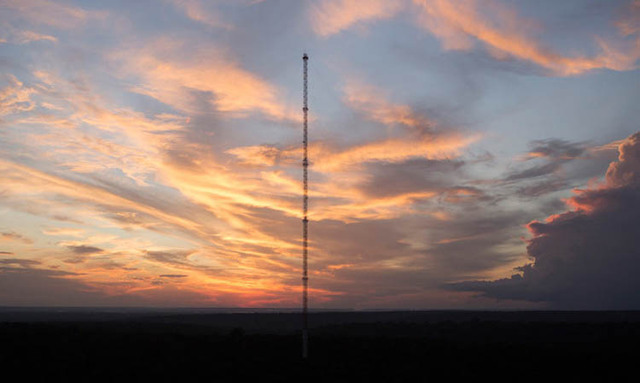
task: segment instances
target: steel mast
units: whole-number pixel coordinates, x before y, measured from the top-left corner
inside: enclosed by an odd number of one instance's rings
[[[302,221],[303,225],[303,260],[302,283],[303,290],[302,293],[302,313],[303,317],[302,342],[302,358],[306,359],[308,355],[308,215],[308,145],[308,56],[305,52],[303,55],[303,157],[303,217]]]

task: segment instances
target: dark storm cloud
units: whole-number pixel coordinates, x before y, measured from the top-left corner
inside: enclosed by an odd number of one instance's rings
[[[521,268],[522,274],[495,281],[473,281],[450,285],[450,288],[461,291],[477,291],[486,296],[502,299],[514,299],[549,302],[553,307],[568,308],[614,309],[640,309],[640,193],[640,133],[636,133],[621,144],[619,160],[610,164],[606,177],[606,182],[601,186],[581,191],[567,202],[576,209],[548,218],[545,222],[532,221],[528,226],[533,236],[527,247],[528,254],[535,261]]]

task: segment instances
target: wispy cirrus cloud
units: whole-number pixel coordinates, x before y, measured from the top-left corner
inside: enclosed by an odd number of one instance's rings
[[[169,2],[184,12],[186,16],[195,21],[210,27],[228,29],[233,28],[233,25],[224,19],[224,17],[219,10],[215,8],[215,5],[208,2],[204,2],[200,0],[169,0]]]
[[[11,12],[15,12],[18,18],[21,18],[35,24],[45,25],[63,29],[68,29],[84,25],[91,20],[102,20],[109,14],[105,11],[87,10],[83,8],[74,6],[67,4],[46,0],[2,0],[0,4],[3,8],[10,11],[7,15]],[[14,14],[13,19],[17,17]]]
[[[408,105],[391,102],[385,95],[383,90],[359,80],[348,80],[343,90],[345,104],[356,112],[361,114],[364,119],[376,122],[388,127],[401,126],[399,130],[389,132],[384,138],[348,145],[337,145],[331,142],[316,142],[311,144],[309,149],[311,158],[323,159],[312,163],[314,171],[326,173],[346,170],[372,162],[395,163],[417,158],[432,159],[452,159],[461,155],[462,150],[481,138],[481,134],[473,133],[463,133],[454,129],[443,129],[423,113],[417,112]],[[277,163],[295,163],[293,159],[301,156],[300,148],[281,148],[263,145],[233,148],[226,151],[245,163],[252,164],[273,165]]]
[[[48,41],[52,43],[57,43],[59,39],[54,36],[33,31],[29,30],[10,30],[8,34],[5,35],[6,38],[2,38],[2,43],[23,44],[40,41]]]
[[[49,228],[42,231],[44,235],[55,236],[63,236],[80,237],[86,233],[83,229],[75,228],[71,228],[58,227],[54,228]]]
[[[500,60],[511,58],[533,63],[555,75],[564,76],[578,75],[595,69],[608,69],[620,71],[632,70],[637,68],[640,57],[640,38],[638,30],[635,26],[639,7],[636,0],[625,6],[620,17],[613,23],[619,32],[619,38],[613,39],[595,36],[594,42],[599,52],[594,55],[568,55],[554,49],[535,37],[535,33],[543,28],[537,21],[520,16],[516,10],[497,0],[466,0],[454,2],[443,0],[412,0],[412,6],[409,2],[376,0],[367,2],[344,0],[326,0],[311,7],[310,15],[314,31],[320,36],[327,37],[353,27],[375,21],[394,17],[401,9],[409,9],[415,12],[419,24],[440,39],[445,50],[471,50],[479,43],[485,47],[491,55]]]
[[[4,85],[0,90],[0,116],[16,113],[31,111],[35,106],[34,102],[32,99],[32,95],[36,90],[26,85],[14,76],[9,74],[3,78]]]
[[[534,22],[518,15],[516,11],[494,0],[465,0],[457,2],[442,0],[414,0],[414,4],[420,8],[420,25],[427,29],[441,40],[445,49],[452,50],[471,50],[478,40],[488,48],[490,53],[498,58],[512,57],[539,65],[557,75],[565,76],[576,75],[595,69],[630,70],[637,67],[637,62],[640,57],[640,35],[631,41],[622,43],[624,47],[616,48],[612,42],[601,39],[596,40],[600,50],[599,54],[592,56],[569,56],[555,51],[532,37],[528,30],[534,29]],[[621,25],[623,33],[627,35],[635,34],[624,21]]]
[[[426,116],[413,110],[409,105],[400,104],[391,102],[382,89],[353,78],[347,78],[346,84],[343,88],[344,100],[349,107],[363,114],[364,117],[381,123],[387,125],[401,124],[414,129],[419,132],[426,132],[434,128],[435,123]]]
[[[356,25],[361,25],[371,22],[391,18],[405,6],[404,1],[370,0],[322,0],[313,5],[310,10],[310,17],[313,29],[317,35],[324,37],[328,37],[350,28]]]
[[[184,47],[181,42],[163,39],[151,44],[147,44],[145,48],[120,51],[112,54],[112,59],[121,65],[123,74],[136,77],[140,82],[131,90],[152,97],[177,109],[189,113],[194,113],[192,91],[207,93],[211,94],[210,101],[218,111],[240,116],[255,112],[263,113],[266,117],[279,120],[287,119],[300,120],[297,110],[283,102],[278,89],[267,81],[241,67],[238,62],[231,58],[222,50],[210,46],[206,48],[207,53],[199,53],[182,56],[180,52]]]
[[[32,244],[33,242],[32,240],[28,238],[21,234],[12,231],[9,231],[5,232],[0,232],[0,240],[4,242],[20,242],[26,244]]]

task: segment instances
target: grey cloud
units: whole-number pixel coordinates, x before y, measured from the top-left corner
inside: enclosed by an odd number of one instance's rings
[[[0,271],[0,305],[9,306],[13,305],[48,306],[56,305],[77,306],[94,306],[98,303],[104,301],[104,295],[75,280],[64,278],[75,275],[72,273],[55,270],[24,268],[2,267]]]
[[[529,152],[530,156],[541,157],[545,157],[557,160],[561,160],[574,159],[582,155],[586,149],[586,144],[582,142],[575,143],[559,139],[547,139],[545,140],[536,140],[531,143],[532,148]]]
[[[547,180],[523,187],[517,190],[517,194],[520,196],[529,197],[537,197],[554,192],[567,189],[569,186],[566,181],[555,179]]]
[[[312,269],[319,272],[313,275],[313,285],[318,288],[346,294],[332,298],[333,305],[343,304],[352,307],[360,307],[379,299],[388,299],[391,305],[394,296],[399,297],[406,294],[417,297],[427,294],[437,295],[434,291],[448,281],[457,280],[501,266],[512,261],[517,254],[495,251],[500,245],[521,246],[519,236],[523,234],[523,225],[530,220],[530,216],[521,211],[507,212],[495,208],[489,216],[482,207],[486,202],[480,190],[461,188],[470,193],[479,193],[474,197],[474,205],[455,205],[460,211],[449,221],[441,221],[422,214],[406,215],[398,218],[346,223],[332,220],[313,221],[309,228],[312,240],[310,252]],[[245,215],[248,221],[260,227],[264,233],[293,244],[299,243],[301,225],[299,219],[267,208],[251,208]],[[293,276],[283,282],[294,287],[299,284],[299,277]],[[295,267],[299,267],[299,260],[283,257],[282,261]]]
[[[551,174],[557,171],[561,166],[561,162],[552,162],[546,164],[535,166],[522,170],[510,173],[506,178],[507,181],[514,181],[527,179],[539,177]]]
[[[76,246],[67,246],[67,248],[71,250],[74,254],[83,255],[85,255],[99,253],[103,252],[104,250],[100,248],[92,246],[80,245]]]
[[[159,275],[159,277],[164,278],[184,278],[188,277],[188,275],[182,274],[162,274],[164,275]]]
[[[583,155],[586,150],[586,143],[582,142],[571,142],[564,140],[551,138],[544,140],[535,140],[530,143],[531,148],[527,154],[527,161],[535,159],[544,161],[543,163],[523,169],[513,171],[505,177],[505,181],[519,181],[531,179],[549,175],[557,172],[561,169],[563,165]]]
[[[83,263],[86,261],[86,257],[82,256],[76,256],[74,257],[66,258],[62,261],[68,264],[78,264]]]
[[[131,294],[115,295],[106,295],[99,290],[70,277],[78,276],[76,274],[64,271],[30,268],[0,267],[0,306],[86,306],[90,307],[101,306],[130,306],[139,307],[145,305],[156,305],[170,307],[200,306],[210,304],[210,297],[194,292],[176,289],[168,285],[152,291]],[[231,301],[226,303],[231,306]]]
[[[188,256],[194,252],[192,251],[147,251],[146,253],[149,258],[156,261],[170,265],[183,266],[191,266],[191,264],[188,260]]]
[[[40,264],[41,262],[34,260],[28,259],[9,258],[5,259],[0,259],[0,265],[17,265],[23,267],[28,267]],[[0,254],[11,254],[13,253],[4,252],[0,252]]]
[[[382,220],[347,223],[336,221],[324,220],[313,225],[313,233],[318,243],[322,245],[324,249],[332,254],[331,261],[336,262],[369,262],[406,256],[410,250],[410,246],[402,241],[404,236],[400,229],[398,220]]]
[[[33,242],[32,240],[18,233],[12,231],[10,232],[0,232],[0,240],[21,242],[27,244],[32,244]]]
[[[464,204],[475,203],[482,201],[491,201],[493,198],[484,191],[476,187],[466,186],[457,186],[448,189],[444,191],[444,201],[455,204],[466,203]]]
[[[214,274],[220,274],[225,271],[214,267],[198,265],[197,263],[193,262],[188,257],[196,251],[184,250],[176,250],[174,251],[147,251],[146,254],[147,258],[166,265],[184,270],[196,270],[202,272]],[[174,274],[178,276],[183,274]]]
[[[84,224],[84,222],[78,220],[73,218],[62,215],[52,215],[51,218],[58,221],[66,222],[70,222],[80,224]]]
[[[429,249],[425,253],[430,258],[432,266],[448,276],[450,280],[459,279],[467,275],[490,270],[511,261],[518,255],[511,252],[503,252],[496,250],[501,246],[508,244],[517,245],[522,231],[522,225],[527,222],[526,212],[522,211],[505,212],[497,210],[491,215],[487,215],[485,209],[474,211],[465,208],[456,218],[450,221],[432,223],[425,231],[430,234],[431,243]]]
[[[464,161],[442,160],[444,161],[417,159],[398,163],[376,163],[367,165],[367,170],[370,175],[369,179],[359,187],[365,193],[374,197],[384,197],[421,191],[432,190],[440,190],[454,185],[456,172],[464,165]]]

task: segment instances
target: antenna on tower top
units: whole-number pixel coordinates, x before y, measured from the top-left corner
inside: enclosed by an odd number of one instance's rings
[[[308,56],[305,52],[303,55],[303,163],[303,217],[302,221],[303,225],[303,261],[302,284],[303,289],[302,296],[302,313],[303,317],[302,342],[302,358],[306,359],[308,355],[308,216],[308,146]]]

